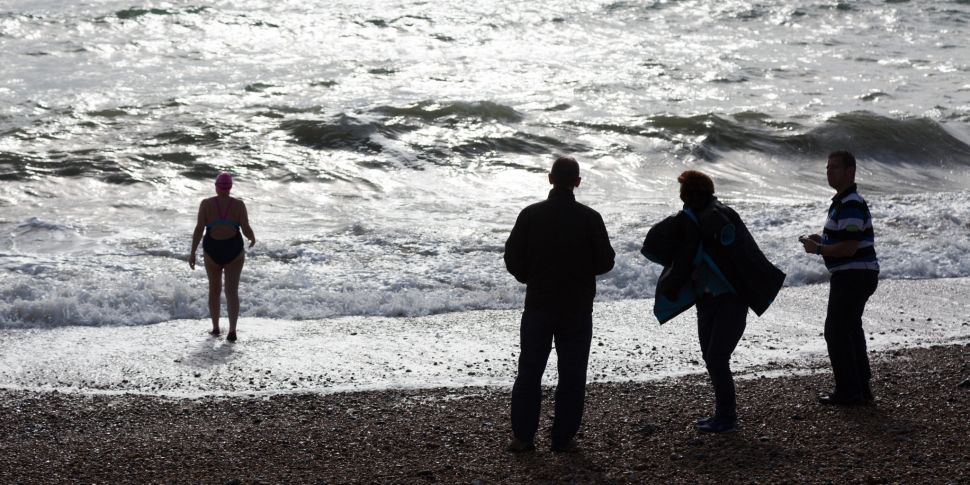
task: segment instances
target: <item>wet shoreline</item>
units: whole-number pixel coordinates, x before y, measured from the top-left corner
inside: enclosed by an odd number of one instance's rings
[[[206,335],[211,323],[203,320],[179,320],[144,326],[65,327],[0,331],[0,387],[29,390],[111,394],[129,393],[175,397],[232,396],[241,397],[307,393],[319,394],[404,389],[483,387],[510,387],[514,378],[518,354],[520,310],[485,310],[416,317],[351,317],[300,321],[241,318],[239,325],[239,341],[234,344]],[[593,339],[587,379],[594,383],[650,381],[705,372],[698,346],[693,310],[661,326],[651,314],[652,299],[595,303]],[[970,342],[970,302],[957,296],[970,294],[970,278],[883,281],[867,306],[864,321],[870,352]],[[732,367],[738,374],[757,373],[769,368],[796,374],[814,361],[828,362],[822,331],[828,284],[785,289],[763,317],[750,315],[743,339],[732,357]],[[555,354],[548,363],[547,383],[555,380]]]

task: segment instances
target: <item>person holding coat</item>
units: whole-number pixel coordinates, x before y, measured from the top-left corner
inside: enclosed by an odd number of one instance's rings
[[[737,412],[735,389],[730,363],[731,356],[744,332],[749,307],[760,316],[771,304],[784,282],[785,274],[766,259],[738,213],[715,198],[713,180],[702,172],[690,170],[682,173],[678,178],[684,209],[654,226],[648,233],[641,253],[650,260],[665,266],[656,289],[655,314],[661,324],[696,304],[698,335],[703,358],[714,390],[715,408],[712,416],[697,420],[698,431],[714,433],[732,432],[736,430]]]

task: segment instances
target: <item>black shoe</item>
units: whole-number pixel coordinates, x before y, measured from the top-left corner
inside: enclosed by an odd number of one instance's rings
[[[866,402],[861,393],[852,395],[847,395],[836,393],[830,394],[818,397],[818,402],[824,405],[855,406],[865,404]]]
[[[527,441],[521,440],[517,438],[513,438],[513,440],[506,446],[506,451],[512,453],[521,453],[530,452],[535,450],[535,444],[531,441]]]
[[[236,332],[232,331],[234,332],[229,332],[226,337],[226,341],[231,343],[236,342],[237,339]]]
[[[696,425],[698,430],[705,433],[732,433],[736,431],[736,419],[712,417],[705,423]]]
[[[565,442],[558,442],[554,441],[551,447],[551,451],[558,453],[567,453],[575,451],[578,449],[578,444],[574,437]]]
[[[695,423],[696,426],[701,426],[707,424],[713,420],[715,416],[710,416],[700,419],[698,419]]]

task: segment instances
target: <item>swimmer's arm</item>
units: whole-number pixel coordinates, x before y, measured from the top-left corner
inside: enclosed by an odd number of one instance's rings
[[[248,212],[246,206],[241,200],[240,202],[242,209],[240,218],[241,218],[240,226],[242,231],[245,236],[250,242],[249,248],[254,246],[256,242],[255,236],[253,231],[249,223],[248,216]]]
[[[191,249],[189,260],[190,268],[194,269],[195,265],[197,248],[203,236],[203,232],[205,227],[205,206],[206,200],[203,200],[200,204],[197,219],[197,224],[194,230],[192,238]]]

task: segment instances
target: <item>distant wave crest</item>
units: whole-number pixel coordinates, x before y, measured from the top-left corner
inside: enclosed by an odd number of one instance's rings
[[[316,148],[341,149],[347,149],[379,153],[383,148],[380,143],[372,139],[375,134],[394,139],[401,133],[414,130],[415,127],[408,125],[394,125],[373,121],[367,121],[345,114],[340,114],[330,119],[324,120],[295,119],[282,122],[280,128],[290,133],[294,140],[298,143]]]
[[[416,118],[426,121],[432,121],[446,119],[467,119],[496,120],[506,122],[518,122],[523,120],[524,116],[512,107],[488,101],[438,103],[431,101],[424,101],[407,107],[382,106],[375,108],[374,112],[390,116],[399,116]]]
[[[671,114],[653,115],[621,121],[525,121],[526,116],[512,107],[488,101],[422,102],[404,106],[379,106],[362,111],[327,114],[322,106],[303,107],[257,106],[251,116],[271,119],[291,143],[318,150],[339,150],[357,153],[356,163],[393,170],[405,168],[422,169],[430,165],[457,166],[504,166],[530,169],[531,165],[514,159],[510,155],[548,156],[559,153],[578,153],[594,159],[605,153],[586,140],[605,139],[610,149],[637,150],[631,138],[663,140],[663,150],[674,157],[716,161],[729,155],[749,153],[792,162],[819,158],[836,149],[849,149],[863,159],[889,164],[946,168],[970,166],[970,145],[953,134],[946,125],[928,117],[893,118],[862,110],[840,114],[814,125],[755,112],[728,114],[709,113],[687,116]],[[89,148],[41,153],[14,150],[0,151],[0,180],[16,181],[50,177],[94,178],[119,185],[152,180],[160,170],[197,180],[210,178],[226,167],[222,153],[245,160],[251,176],[300,180],[321,176],[311,170],[297,174],[283,167],[289,162],[264,150],[258,138],[237,136],[237,125],[183,122],[147,136],[137,153],[116,153],[108,149]],[[54,136],[31,128],[1,132],[0,137],[14,137],[18,144],[29,144],[33,139]],[[87,115],[111,119],[125,111],[108,109]]]
[[[574,123],[583,127],[622,134],[658,138],[675,143],[699,158],[714,161],[727,152],[745,151],[791,158],[820,157],[835,149],[845,149],[885,163],[902,162],[917,164],[944,165],[970,165],[970,146],[953,135],[942,125],[929,118],[892,118],[865,111],[858,111],[833,116],[820,125],[808,129],[794,122],[779,122],[764,114],[748,112],[727,116],[708,114],[692,116],[650,116],[640,125],[621,125]]]

